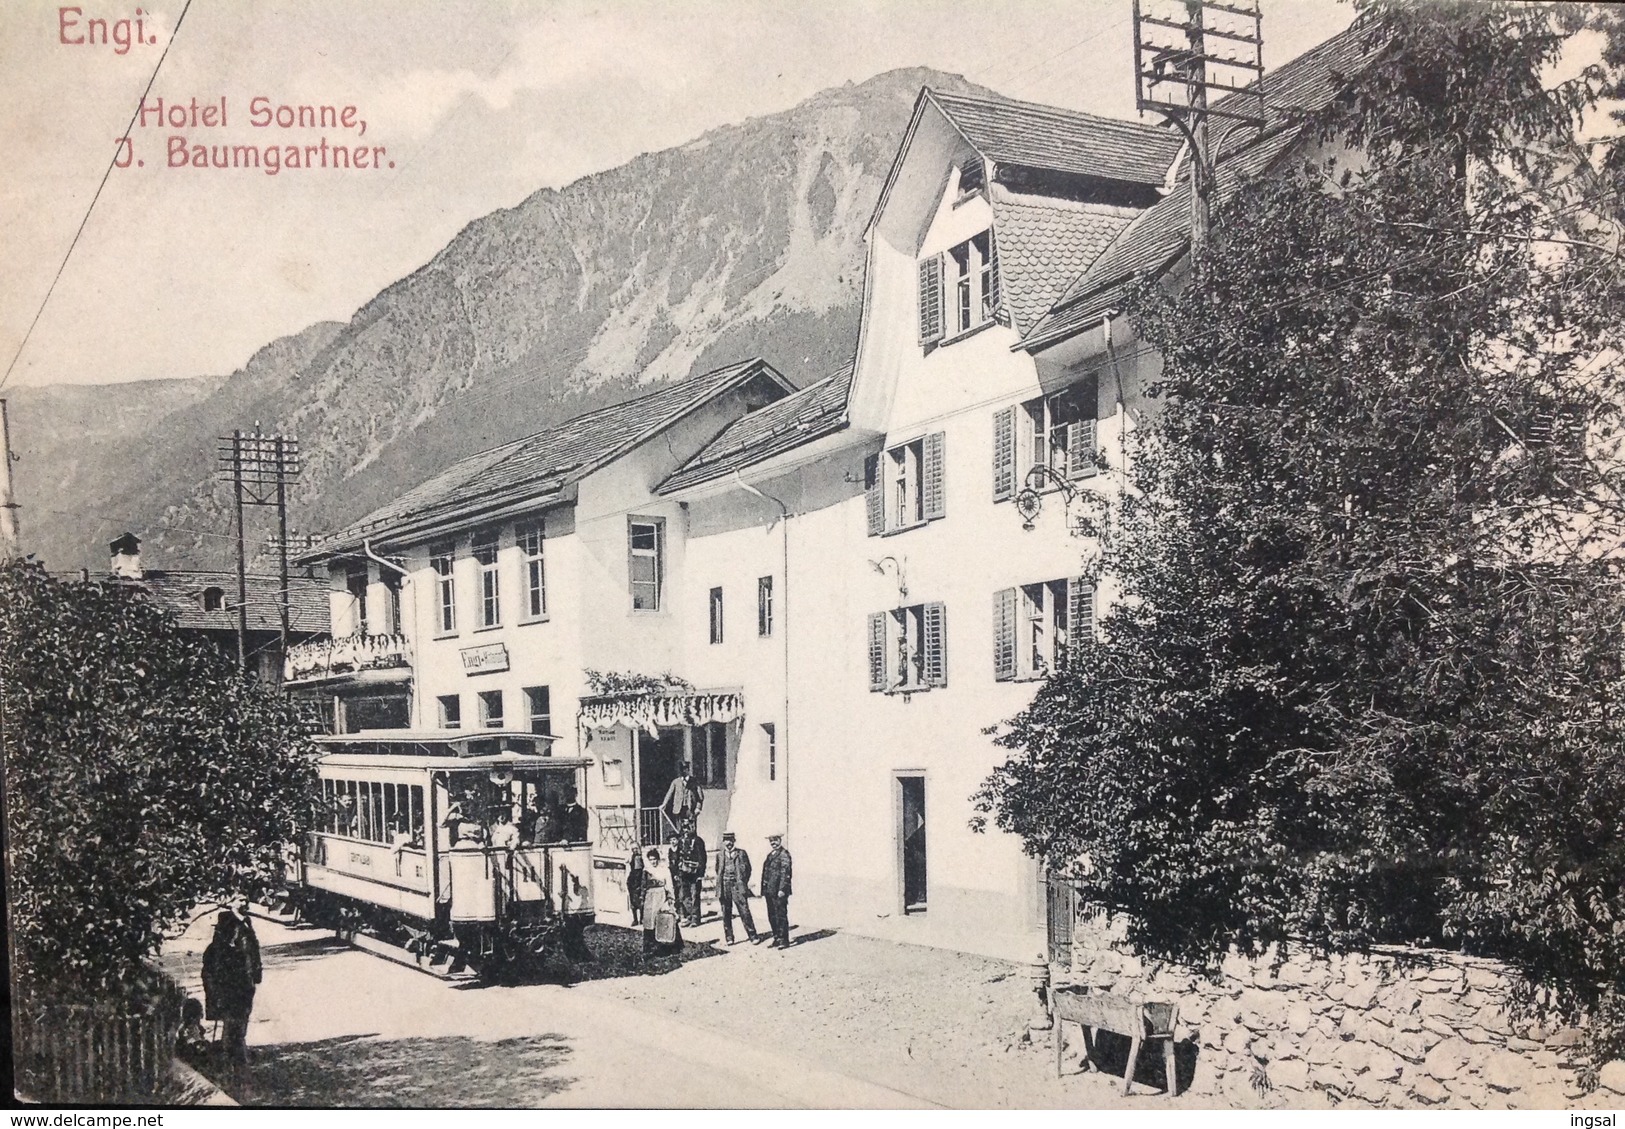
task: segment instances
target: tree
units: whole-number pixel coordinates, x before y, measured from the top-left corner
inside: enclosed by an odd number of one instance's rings
[[[5,760],[11,923],[19,979],[70,998],[101,999],[139,981],[141,964],[200,901],[268,885],[280,868],[279,846],[307,819],[314,792],[314,749],[292,706],[277,692],[242,676],[219,651],[184,634],[167,613],[131,585],[57,580],[35,562],[0,563],[0,712]]]
[[[1568,1005],[1593,1003],[1625,970],[1625,718],[1622,714],[1619,435],[1620,271],[1575,127],[1598,89],[1595,72],[1554,91],[1540,81],[1565,42],[1549,10],[1509,4],[1395,4],[1363,3],[1353,34],[1372,37],[1372,60],[1307,127],[1326,144],[1285,172],[1240,190],[1217,214],[1211,242],[1178,287],[1146,284],[1131,303],[1135,328],[1164,358],[1156,412],[1135,435],[1129,487],[1113,501],[1097,571],[1112,578],[1122,597],[998,740],[1013,753],[983,786],[977,805],[1054,868],[1076,874],[1088,899],[1131,915],[1135,940],[1147,951],[1200,963],[1274,942],[1346,950],[1386,941],[1446,944],[1510,960]]]

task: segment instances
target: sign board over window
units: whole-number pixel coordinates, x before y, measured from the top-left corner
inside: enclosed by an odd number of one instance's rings
[[[509,667],[509,658],[505,644],[500,642],[461,649],[460,653],[465,673],[472,675],[507,671]]]

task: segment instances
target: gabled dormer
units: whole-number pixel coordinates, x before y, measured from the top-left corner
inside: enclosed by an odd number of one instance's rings
[[[890,427],[897,382],[916,360],[950,352],[971,338],[994,337],[1002,349],[1012,349],[1064,291],[1139,213],[1159,200],[1180,147],[1179,137],[1166,129],[995,97],[954,94],[924,88],[866,233],[869,254],[857,366],[851,402],[853,426],[879,431]]]

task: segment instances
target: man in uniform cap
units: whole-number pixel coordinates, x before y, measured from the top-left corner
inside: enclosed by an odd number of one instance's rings
[[[767,837],[771,848],[763,863],[761,875],[761,893],[765,901],[774,939],[772,948],[790,948],[788,916],[788,900],[792,891],[792,861],[790,853],[783,847],[783,835],[772,834]]]
[[[759,939],[748,902],[752,872],[751,860],[746,852],[736,847],[736,835],[732,832],[725,832],[723,836],[722,851],[719,857],[717,875],[718,891],[726,943],[734,944],[733,918],[736,910],[751,943],[756,943]]]

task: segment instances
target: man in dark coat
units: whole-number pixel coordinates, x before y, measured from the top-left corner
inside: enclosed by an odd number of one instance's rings
[[[759,939],[748,903],[752,870],[751,860],[745,851],[736,847],[736,836],[732,831],[723,834],[723,846],[718,860],[717,883],[726,944],[734,944],[733,917],[736,910],[751,943],[756,943]]]
[[[774,948],[790,948],[788,916],[788,901],[792,891],[792,860],[789,852],[784,848],[781,834],[768,835],[770,849],[763,863],[761,874],[761,893],[765,901],[774,939],[772,944]]]
[[[700,895],[702,882],[708,862],[707,845],[697,833],[693,821],[684,823],[682,831],[672,845],[672,870],[676,886],[678,912],[686,926],[699,927],[701,914]]]
[[[661,811],[667,815],[674,826],[680,828],[687,822],[695,821],[704,801],[703,793],[693,773],[692,764],[685,761],[681,775],[671,782],[659,806]]]
[[[263,977],[259,944],[247,917],[227,910],[219,915],[214,935],[203,954],[202,973],[207,1018],[222,1023],[222,1043],[229,1058],[236,1063],[246,1063],[246,1031],[257,985]]]

